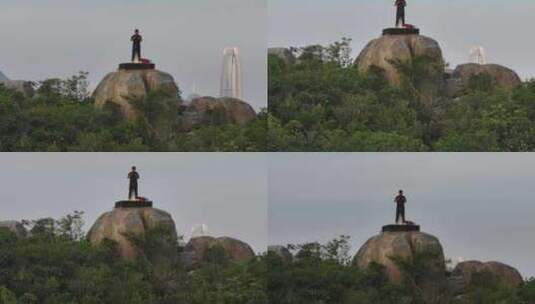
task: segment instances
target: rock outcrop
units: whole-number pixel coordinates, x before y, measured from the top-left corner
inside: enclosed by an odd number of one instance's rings
[[[468,64],[464,64],[457,66],[452,75],[452,79],[458,79],[461,85],[461,88],[466,88],[469,84],[471,77],[478,75],[485,75],[489,76],[493,87],[511,90],[522,84],[521,79],[516,72],[506,67],[495,64],[489,64],[483,65],[472,63]]]
[[[108,101],[117,104],[120,108],[123,115],[126,119],[136,119],[136,112],[129,101],[143,99],[151,92],[159,92],[170,98],[176,98],[178,95],[178,88],[172,76],[164,72],[152,69],[145,70],[120,70],[108,74],[100,83],[94,91],[93,95],[96,107],[103,107]]]
[[[227,256],[232,262],[239,263],[247,262],[255,257],[255,253],[249,245],[239,240],[227,237],[216,238],[208,236],[201,236],[203,237],[192,238],[184,248],[181,259],[182,263],[186,270],[194,270],[201,266],[205,258],[205,255],[209,249],[219,245],[225,252]]]
[[[27,237],[28,236],[28,232],[22,224],[22,223],[15,221],[1,221],[0,224],[0,229],[6,229],[11,232],[15,234],[18,239],[22,239]]]
[[[243,125],[256,118],[256,113],[252,107],[246,102],[232,98],[224,98],[202,97],[191,101],[184,111],[184,115],[183,128],[188,131],[196,125],[203,124],[213,124],[217,125],[228,124],[234,124]]]
[[[117,242],[120,255],[129,260],[133,260],[138,256],[139,250],[131,241],[130,236],[146,237],[149,230],[159,228],[166,232],[156,236],[161,239],[155,240],[163,247],[176,248],[177,244],[177,237],[175,224],[170,214],[164,211],[153,208],[115,208],[113,211],[105,213],[98,218],[88,233],[87,238],[93,245],[99,245],[103,240],[108,239]],[[166,251],[167,248],[161,248],[161,252]],[[172,259],[177,257],[167,257]]]
[[[353,264],[362,269],[368,268],[370,264],[375,263],[383,266],[386,273],[391,282],[397,284],[401,283],[403,279],[403,275],[393,258],[397,258],[410,261],[416,258],[423,259],[418,262],[425,263],[426,271],[425,275],[417,283],[424,292],[424,297],[431,297],[440,291],[447,289],[445,262],[442,246],[437,238],[431,235],[420,232],[384,232],[371,238],[362,246],[353,260]]]
[[[286,247],[278,245],[271,245],[273,246],[268,246],[268,252],[276,255],[283,259],[285,261],[291,261],[293,260],[293,256],[291,252]]]
[[[458,264],[452,272],[452,276],[463,282],[457,289],[455,293],[461,293],[469,287],[472,281],[473,276],[479,274],[483,274],[485,273],[492,276],[500,282],[504,286],[511,288],[516,288],[521,286],[524,282],[522,277],[518,270],[508,265],[498,262],[488,262],[484,263],[479,261],[467,261]]]
[[[286,65],[290,65],[295,64],[297,60],[296,58],[290,49],[277,47],[278,48],[269,48],[268,51],[268,55],[270,55],[275,56],[283,61]]]
[[[35,94],[35,90],[32,83],[33,82],[21,80],[0,80],[0,85],[2,85],[9,89],[16,91],[24,95],[25,97],[30,98],[34,96]]]
[[[442,51],[437,41],[425,36],[412,34],[408,35],[385,35],[368,43],[354,62],[360,71],[367,72],[373,69],[378,69],[391,85],[398,86],[402,84],[402,76],[393,62],[408,63],[413,63],[415,58],[426,58],[425,78],[428,80],[421,89],[430,90],[438,90],[443,88],[444,61],[442,55]]]

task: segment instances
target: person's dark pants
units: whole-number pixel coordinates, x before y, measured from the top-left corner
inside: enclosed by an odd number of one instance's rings
[[[403,223],[405,223],[405,206],[402,204],[398,204],[396,210],[396,223],[399,223],[399,219],[401,216],[402,222]]]
[[[135,194],[134,198],[138,199],[138,187],[137,183],[130,183],[129,188],[129,193],[128,198],[130,199],[132,198],[132,194]]]
[[[405,14],[404,10],[402,11],[400,11],[398,10],[396,18],[396,26],[399,26],[400,22],[403,27],[405,24]]]
[[[133,63],[136,57],[140,60],[141,60],[141,47],[134,47],[132,51],[132,61]]]

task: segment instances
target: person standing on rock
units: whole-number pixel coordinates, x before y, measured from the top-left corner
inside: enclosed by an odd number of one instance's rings
[[[135,199],[139,198],[138,193],[138,180],[140,177],[136,170],[136,166],[133,166],[131,171],[128,175],[127,177],[129,180],[129,194],[128,196],[131,201],[133,197]],[[131,195],[135,195],[134,197]]]
[[[402,26],[405,26],[405,8],[407,5],[406,0],[396,0],[394,5],[397,7],[396,22],[396,27],[399,27],[400,23],[401,23]]]
[[[397,206],[396,211],[396,223],[400,223],[399,222],[400,217],[402,219],[402,223],[405,224],[406,223],[405,216],[405,205],[407,201],[406,197],[403,194],[403,190],[399,190],[399,193],[394,200]]]
[[[132,58],[132,62],[140,62],[141,60],[141,47],[142,37],[139,33],[139,30],[137,29],[136,28],[135,33],[131,38],[132,43],[133,41]]]

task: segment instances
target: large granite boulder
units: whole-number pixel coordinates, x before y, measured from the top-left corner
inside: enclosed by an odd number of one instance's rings
[[[293,260],[293,256],[291,252],[289,251],[287,247],[278,245],[271,245],[273,246],[268,246],[268,253],[271,253],[276,255],[277,256],[278,256],[285,261],[289,261],[288,262]]]
[[[170,98],[177,98],[179,90],[172,76],[162,71],[152,69],[138,70],[127,70],[121,69],[117,71],[110,73],[102,80],[93,93],[96,107],[103,107],[108,101],[117,104],[120,108],[123,115],[126,119],[134,119],[137,117],[136,112],[130,102],[134,100],[140,100],[144,98],[151,92],[159,92]]]
[[[518,270],[508,265],[498,262],[488,262],[484,263],[479,261],[466,261],[458,264],[453,271],[451,276],[460,279],[463,283],[462,288],[458,288],[456,293],[462,292],[464,290],[471,284],[473,276],[479,274],[487,274],[497,279],[500,283],[509,288],[516,288],[521,286],[524,281]]]
[[[32,82],[30,81],[18,80],[0,80],[0,86],[4,86],[9,89],[16,91],[20,93],[26,97],[29,98],[33,97],[35,94],[35,90]]]
[[[270,55],[275,56],[280,59],[287,65],[291,65],[296,63],[296,58],[290,49],[286,48],[277,47],[275,48],[269,48],[268,51],[268,55]]]
[[[112,212],[107,212],[100,216],[87,234],[87,239],[94,245],[99,245],[103,240],[108,239],[116,242],[121,256],[128,260],[133,260],[139,255],[139,249],[132,243],[131,236],[142,237],[156,237],[156,240],[147,240],[147,241],[159,243],[162,248],[158,248],[163,252],[166,251],[173,252],[177,245],[177,237],[175,224],[170,214],[164,211],[158,209],[145,207],[147,208],[115,208]],[[161,234],[157,235],[147,234],[152,229],[161,229]],[[170,256],[171,259],[176,257]]]
[[[18,239],[22,239],[28,236],[28,232],[24,226],[20,222],[14,221],[1,221],[0,224],[0,229],[6,229],[11,232],[15,234]]]
[[[488,64],[484,65],[472,63],[458,65],[452,75],[452,79],[457,79],[460,83],[461,87],[460,89],[467,87],[472,77],[478,75],[485,75],[489,76],[493,87],[511,90],[522,84],[521,79],[516,72],[506,67],[495,64]]]
[[[201,97],[191,101],[184,111],[183,129],[189,130],[196,125],[205,124],[213,124],[217,125],[226,124],[233,124],[244,125],[256,118],[256,111],[247,103],[237,99],[225,97],[226,98]]]
[[[419,89],[432,90],[437,90],[442,89],[443,84],[444,66],[444,62],[441,49],[438,42],[431,38],[414,34],[408,34],[406,35],[385,35],[368,43],[357,58],[355,64],[360,71],[367,72],[373,69],[380,71],[387,81],[392,85],[399,86],[403,83],[403,79],[394,62],[407,63],[412,63],[415,58],[426,58],[427,62],[425,71],[427,82]]]
[[[193,270],[201,266],[205,258],[205,255],[209,249],[215,246],[219,246],[222,247],[227,256],[232,262],[239,263],[247,262],[255,257],[255,253],[249,245],[239,240],[227,237],[216,238],[208,236],[203,236],[190,239],[190,240],[184,248],[181,259],[183,265],[186,270]]]
[[[429,298],[447,289],[445,262],[442,246],[437,238],[428,234],[416,231],[410,232],[383,232],[378,235],[371,238],[360,248],[353,261],[353,265],[365,270],[373,263],[383,266],[386,274],[392,283],[398,284],[403,281],[403,276],[394,259],[400,259],[411,262],[415,258],[420,258],[420,264],[423,261],[426,272],[416,283],[423,291],[424,298]]]

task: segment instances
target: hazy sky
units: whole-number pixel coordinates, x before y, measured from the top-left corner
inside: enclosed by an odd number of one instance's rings
[[[106,153],[50,153],[16,154],[2,153],[0,157],[0,183],[2,187],[0,194],[0,220],[16,220],[49,217],[58,218],[76,210],[85,211],[86,232],[99,215],[113,209],[115,201],[127,198],[128,182],[126,176],[132,165],[137,165],[141,178],[139,182],[140,195],[152,199],[155,207],[169,212],[175,220],[178,232],[188,240],[193,225],[205,223],[213,236],[230,236],[246,242],[257,252],[265,251],[267,240],[267,171],[265,154],[183,153],[124,153],[120,154]]]
[[[0,70],[11,79],[38,80],[54,77],[66,77],[83,70],[90,72],[91,83],[94,88],[105,74],[115,70],[120,62],[129,62],[131,55],[131,44],[129,40],[135,28],[139,28],[144,39],[142,56],[155,61],[158,69],[172,74],[187,98],[195,84],[200,94],[218,96],[222,66],[223,48],[235,45],[241,49],[244,83],[244,98],[257,109],[267,106],[267,80],[266,63],[267,25],[266,0],[90,0],[3,0],[0,12]]]
[[[535,1],[527,0],[450,0],[446,1],[432,0],[408,0],[407,22],[420,27],[422,34],[434,38],[440,43],[446,60],[453,68],[458,64],[467,62],[470,47],[480,45],[485,48],[489,62],[505,65],[517,71],[523,79],[535,77],[535,61],[532,54],[535,49],[535,39],[529,39],[532,35],[533,13],[535,9]],[[306,5],[300,0],[269,0],[269,46],[299,46],[318,43],[327,44],[346,36],[353,39],[353,48],[356,56],[369,41],[380,36],[382,29],[393,25],[395,15],[394,0],[306,0]]]
[[[526,277],[535,276],[535,266],[533,262],[535,222],[535,199],[533,193],[535,154],[453,154],[430,153],[424,154],[409,154],[389,153],[319,154],[304,154],[269,154],[269,243],[282,245],[317,241],[324,242],[341,235],[350,235],[353,253],[369,238],[378,233],[383,225],[393,223],[395,219],[395,207],[393,200],[399,189],[404,189],[408,200],[407,218],[421,224],[422,231],[438,236],[448,258],[475,259],[485,261],[496,260],[515,266]]]

